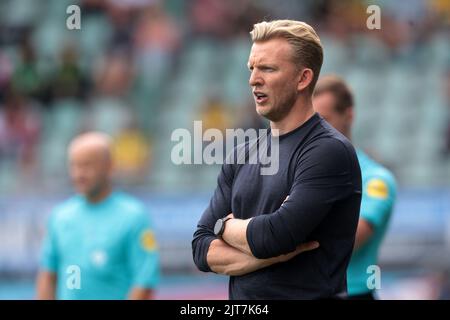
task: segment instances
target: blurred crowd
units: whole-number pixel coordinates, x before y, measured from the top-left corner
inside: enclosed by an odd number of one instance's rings
[[[387,59],[415,59],[424,54],[424,49],[434,33],[448,32],[450,19],[450,2],[443,0],[379,1],[351,0],[347,1],[313,0],[298,1],[242,0],[225,1],[221,0],[148,0],[14,1],[0,3],[0,190],[22,189],[36,184],[47,174],[63,174],[62,170],[54,170],[54,163],[64,168],[64,150],[52,151],[63,148],[74,135],[85,130],[98,129],[109,133],[115,137],[114,154],[118,176],[122,182],[133,185],[146,183],[146,177],[152,174],[155,144],[168,143],[159,135],[164,113],[171,109],[167,97],[177,95],[168,84],[183,76],[183,55],[194,42],[208,41],[226,48],[229,43],[249,39],[248,33],[255,22],[265,19],[288,18],[303,20],[314,25],[320,35],[338,42],[348,48],[348,60],[352,59],[352,49],[358,46],[358,37],[375,38]],[[212,89],[208,94],[202,97],[197,109],[206,126],[222,129],[234,127],[259,127],[264,125],[254,114],[251,101],[244,101],[239,105],[233,107]],[[367,6],[372,3],[379,4],[382,9],[382,28],[389,32],[371,31],[366,28]],[[67,17],[66,6],[77,3],[81,9],[81,30],[67,30],[65,23]],[[446,143],[441,154],[450,157],[450,115],[446,133]],[[447,93],[450,78],[447,70]],[[450,98],[447,94],[447,103],[450,111]],[[218,72],[212,65],[211,73]]]

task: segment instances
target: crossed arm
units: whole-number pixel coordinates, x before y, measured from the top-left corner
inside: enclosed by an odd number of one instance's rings
[[[222,237],[224,241],[232,247],[233,247],[248,255],[253,256],[253,255],[249,246],[246,235],[247,231],[247,227],[251,219],[244,219],[246,220],[239,219],[235,219],[232,213],[227,216],[233,218],[226,222],[225,228]]]
[[[308,242],[300,245],[292,252],[274,257],[265,259],[259,259],[253,256],[246,238],[246,230],[250,219],[243,220],[241,219],[231,219],[226,222],[225,229],[221,239],[216,239],[212,241],[209,247],[207,255],[207,262],[212,271],[222,274],[233,276],[238,276],[253,272],[277,263],[284,262],[289,260],[301,252],[312,250],[318,247],[319,243],[315,241]],[[234,218],[232,213],[228,216]]]
[[[302,252],[315,249],[319,246],[318,242],[313,241],[301,245],[293,252],[275,257],[266,259],[259,259],[250,254],[241,251],[231,246],[224,241],[219,239],[216,239],[211,242],[207,255],[207,262],[211,270],[217,273],[232,276],[238,276],[247,274],[274,264],[287,261]]]
[[[222,236],[222,240],[220,239],[213,240],[210,245],[207,256],[207,262],[213,272],[233,276],[240,276],[267,267],[276,263],[288,261],[299,253],[315,249],[319,247],[319,242],[313,241],[299,245],[296,250],[290,253],[271,258],[263,259],[255,258],[251,252],[246,236],[247,227],[250,219],[243,220],[241,219],[231,219],[226,222],[226,227]],[[359,249],[370,237],[373,233],[373,229],[370,224],[363,219],[359,219],[355,242],[355,250]]]
[[[300,245],[283,246],[284,249],[273,250],[263,256],[260,254],[256,255],[251,249],[247,239],[248,227],[251,221],[259,218],[243,219],[233,219],[227,220],[222,239],[217,239],[211,232],[212,225],[216,219],[221,216],[213,213],[229,210],[225,204],[229,201],[217,201],[215,196],[210,205],[210,209],[204,213],[197,230],[194,234],[193,245],[193,251],[194,261],[200,270],[205,271],[211,271],[232,276],[237,276],[244,275],[277,263],[288,261],[300,253],[315,249],[320,246],[317,241],[306,242],[305,238],[295,242]],[[271,239],[277,239],[279,234],[268,233],[266,230],[260,230]],[[221,196],[216,198],[226,198],[220,188],[216,192]],[[272,216],[274,213],[265,216]]]

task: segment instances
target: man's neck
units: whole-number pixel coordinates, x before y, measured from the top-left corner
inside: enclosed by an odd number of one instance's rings
[[[86,199],[87,199],[89,203],[94,204],[98,203],[102,201],[108,197],[111,194],[112,190],[111,186],[109,185],[107,185],[99,191],[94,194],[88,195],[86,195]]]
[[[274,135],[283,135],[290,132],[299,127],[313,116],[315,112],[312,105],[311,99],[303,100],[299,99],[291,110],[282,120],[275,122],[271,121],[270,124],[272,131]],[[278,130],[278,134],[276,134],[273,130]]]
[[[352,138],[351,132],[349,132],[349,133],[345,135],[349,141],[353,143]]]

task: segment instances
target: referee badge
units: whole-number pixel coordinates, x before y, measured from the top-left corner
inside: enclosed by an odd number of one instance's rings
[[[156,240],[153,231],[149,230],[145,230],[142,235],[141,238],[141,244],[144,249],[148,251],[152,251],[156,250],[157,246]]]
[[[387,198],[389,194],[389,190],[387,185],[386,182],[382,180],[377,178],[372,178],[374,179],[369,180],[366,185],[366,191],[368,196],[375,198],[381,199],[385,199]]]

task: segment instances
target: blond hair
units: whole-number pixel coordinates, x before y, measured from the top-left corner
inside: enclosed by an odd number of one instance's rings
[[[262,41],[266,41],[277,37],[286,39],[293,49],[294,53],[293,57],[294,63],[301,67],[310,68],[313,72],[313,79],[309,86],[310,92],[312,93],[318,79],[323,60],[323,50],[320,39],[314,29],[306,23],[300,21],[290,20],[273,20],[275,21],[266,22],[266,21],[255,24],[253,30],[250,32],[253,42]]]

